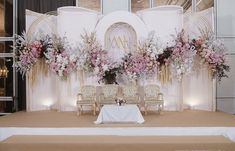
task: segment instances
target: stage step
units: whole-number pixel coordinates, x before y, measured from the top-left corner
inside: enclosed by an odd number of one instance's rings
[[[196,150],[211,151],[235,151],[235,143],[226,138],[222,136],[159,136],[37,136],[17,135],[8,138],[0,143],[0,151],[192,151]]]

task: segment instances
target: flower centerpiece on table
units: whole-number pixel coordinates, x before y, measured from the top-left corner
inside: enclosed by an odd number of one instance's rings
[[[72,72],[76,69],[77,57],[75,54],[71,53],[72,49],[71,48],[68,44],[66,37],[64,37],[62,38],[55,35],[53,35],[51,40],[52,44],[51,47],[48,47],[45,53],[46,61],[46,62],[49,66],[49,69],[56,74],[61,77],[66,77]]]
[[[224,77],[228,77],[226,73],[227,72],[229,72],[229,67],[226,63],[226,52],[227,50],[224,45],[222,41],[218,39],[216,39],[216,36],[211,32],[201,31],[202,35],[202,37],[198,39],[193,39],[192,42],[196,48],[197,52],[197,54],[201,57],[201,61],[204,63],[207,63],[209,67],[212,72],[212,76],[215,77],[217,76],[219,81],[221,81],[221,78]]]
[[[19,72],[24,76],[26,72],[30,70],[32,67],[38,60],[39,59],[44,57],[44,53],[46,50],[50,45],[50,38],[47,36],[41,36],[41,38],[37,39],[28,39],[26,33],[23,33],[22,36],[17,36],[16,45],[14,46],[17,51],[18,49],[17,59],[16,63],[14,65]]]
[[[170,48],[172,51],[171,57],[171,61],[173,72],[178,79],[179,80],[183,79],[182,78],[182,75],[186,74],[190,72],[193,65],[193,61],[195,54],[196,56],[196,51],[194,46],[192,45],[191,44],[188,38],[186,38],[183,29],[177,36],[175,40],[175,45],[171,48]]]
[[[122,106],[126,104],[127,103],[126,100],[125,100],[122,98],[116,98],[115,101],[118,106]]]

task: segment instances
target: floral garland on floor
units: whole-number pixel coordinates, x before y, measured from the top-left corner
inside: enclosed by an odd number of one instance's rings
[[[62,38],[54,35],[50,37],[48,36],[39,36],[42,38],[29,40],[25,33],[17,38],[17,44],[15,47],[18,51],[18,60],[14,66],[24,76],[40,58],[45,58],[50,70],[61,77],[66,77],[75,70],[82,70],[97,76],[98,78],[98,82],[113,83],[117,83],[115,81],[117,74],[126,74],[130,80],[135,80],[143,76],[152,76],[159,72],[163,77],[166,72],[169,80],[168,69],[170,66],[171,68],[172,75],[181,80],[183,75],[190,73],[195,55],[199,55],[202,63],[208,64],[212,72],[213,78],[217,76],[219,81],[220,81],[222,77],[227,77],[226,72],[229,72],[229,67],[226,63],[225,56],[226,49],[221,41],[215,38],[214,34],[204,32],[200,38],[191,40],[186,36],[183,30],[174,38],[174,45],[169,47],[163,47],[160,41],[152,31],[146,40],[139,44],[136,52],[126,54],[121,63],[113,62],[111,58],[109,58],[107,50],[104,50],[97,40],[95,32],[82,34],[82,42],[77,48],[71,48],[65,36]]]

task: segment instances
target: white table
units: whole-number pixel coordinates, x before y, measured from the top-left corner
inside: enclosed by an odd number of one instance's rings
[[[115,105],[104,105],[101,109],[101,110],[96,121],[94,122],[95,124],[108,123],[137,123],[139,124],[144,123],[144,119],[137,105],[125,105],[121,106]]]

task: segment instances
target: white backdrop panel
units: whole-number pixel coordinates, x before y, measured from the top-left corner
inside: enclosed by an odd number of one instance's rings
[[[170,10],[167,12],[164,8],[164,12],[160,9],[147,10],[143,11],[142,19],[146,22],[143,23],[136,15],[126,12],[114,12],[104,17],[96,26],[99,16],[99,14],[78,8],[68,8],[63,9],[61,8],[59,13],[58,22],[57,22],[60,35],[66,34],[71,43],[75,43],[79,41],[80,34],[84,31],[84,27],[87,27],[91,31],[96,29],[97,33],[97,38],[104,44],[105,33],[110,26],[118,22],[123,22],[132,26],[136,33],[138,40],[147,37],[148,32],[147,28],[151,29],[155,28],[164,39],[164,37],[170,37],[170,34],[176,33],[175,29],[182,29],[182,18],[181,9],[174,11]],[[27,110],[29,111],[49,109],[51,107],[62,111],[75,110],[76,96],[80,89],[79,73],[75,72],[70,75],[67,80],[62,80],[54,74],[49,72],[46,77],[42,70],[42,73],[38,73],[34,78],[36,78],[33,85],[31,85],[32,79],[32,72],[27,79]],[[165,110],[179,110],[179,102],[182,102],[186,105],[191,105],[196,109],[212,110],[213,102],[213,84],[211,80],[208,76],[208,72],[206,68],[200,68],[196,75],[195,72],[189,76],[184,78],[183,85],[183,91],[181,91],[181,83],[175,79],[170,83],[166,85],[161,85],[157,78],[142,79],[138,82],[141,86],[154,83],[161,86],[161,90],[164,94],[165,102]],[[84,84],[100,85],[97,82],[97,78],[88,75],[84,75]],[[158,16],[163,13],[166,15],[167,19],[160,18],[156,18],[152,24],[149,15]],[[175,22],[171,20],[172,17],[176,17]],[[168,26],[170,19],[173,24]],[[30,26],[30,22],[27,22],[26,26]],[[166,26],[166,28],[161,28],[162,26]],[[73,23],[69,22],[73,19]],[[27,19],[30,16],[26,16]],[[25,28],[29,30],[29,27]]]
[[[157,35],[165,45],[166,44],[174,39],[172,35],[176,35],[177,33],[178,32],[182,30],[183,26],[183,8],[179,6],[159,6],[161,7],[157,7],[149,9],[144,10],[137,12],[137,14],[145,23],[148,29],[148,31],[155,31]]]
[[[212,32],[216,31],[214,29],[214,12],[213,14],[214,9],[213,8],[209,8],[209,9],[204,10],[200,12],[193,13],[189,13],[184,15],[184,29],[191,39],[195,38],[199,38],[199,37],[201,34],[200,29],[205,29],[210,31]]]
[[[42,33],[49,35],[56,34],[57,32],[56,28],[57,26],[57,16],[53,15],[52,14],[55,12],[51,12],[48,14],[43,14],[35,12],[28,10],[26,10],[26,28],[27,36],[28,36],[30,40],[30,38],[41,38],[39,37],[43,34]]]
[[[95,27],[100,16],[98,12],[93,11],[86,9],[83,8],[70,6],[71,7],[64,7],[58,8],[58,10],[57,29],[60,36],[66,36],[71,44],[74,44],[81,41],[81,34],[84,34],[85,31],[91,32],[94,31]]]

